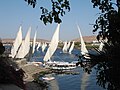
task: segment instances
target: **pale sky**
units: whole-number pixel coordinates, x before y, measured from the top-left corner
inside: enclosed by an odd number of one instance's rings
[[[33,8],[27,4],[24,0],[1,0],[0,5],[0,38],[15,38],[18,31],[20,25],[22,24],[23,37],[25,37],[25,33],[26,34],[29,27],[30,26],[32,27],[31,38],[33,38],[37,26],[38,26],[37,31],[37,38],[50,40],[54,32],[57,25],[58,24],[52,23],[54,24],[47,24],[47,26],[44,25],[42,21],[39,20],[41,14],[40,7],[41,5],[49,8],[50,7],[50,0],[36,0],[39,1],[36,6],[37,7]],[[60,29],[60,39],[65,41],[66,40],[71,40],[77,38],[79,38],[79,36],[77,28],[77,24],[80,26],[83,37],[84,36],[96,35],[92,33],[92,28],[94,28],[90,25],[88,24],[93,24],[95,20],[97,17],[98,9],[94,9],[91,2],[90,1],[92,0],[70,0],[71,8],[70,12],[66,12],[65,16],[61,18],[63,19]]]

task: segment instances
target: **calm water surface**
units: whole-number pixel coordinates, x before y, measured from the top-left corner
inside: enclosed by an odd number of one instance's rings
[[[95,70],[92,70],[92,73],[90,74],[85,73],[80,67],[79,67],[74,70],[80,73],[76,75],[72,75],[58,74],[54,74],[55,80],[50,81],[49,84],[50,82],[49,87],[50,85],[49,89],[52,90],[105,90],[97,85],[96,84]],[[55,53],[52,58],[52,60],[61,60],[70,62],[73,61],[77,61],[78,59],[79,58],[75,55],[80,54],[80,51],[78,50],[73,50],[72,54],[73,53],[74,54],[69,55],[71,54],[65,54],[61,53],[61,51],[59,48]],[[37,51],[36,51],[33,57],[33,60],[38,61],[43,61],[43,58],[45,54],[45,52],[41,52],[41,50]]]

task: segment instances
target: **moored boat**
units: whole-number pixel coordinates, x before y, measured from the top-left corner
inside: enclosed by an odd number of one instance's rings
[[[64,69],[62,70],[67,69],[72,69],[76,67],[76,64],[75,63],[71,63],[62,61],[55,61],[51,60],[52,55],[53,55],[56,50],[58,46],[59,38],[59,31],[60,25],[59,23],[52,38],[48,49],[44,57],[43,62],[44,60],[44,65],[46,68],[55,69],[62,69],[60,70]]]
[[[51,77],[44,76],[46,77],[42,77],[43,80],[48,80],[46,81],[54,80],[56,78],[51,76]]]

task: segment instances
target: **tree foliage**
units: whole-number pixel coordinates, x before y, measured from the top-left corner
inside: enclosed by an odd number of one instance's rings
[[[119,40],[120,36],[120,2],[119,0],[113,1],[115,0],[91,0],[91,1],[93,4],[94,9],[96,7],[98,7],[101,12],[100,14],[99,12],[99,15],[95,22],[95,25],[93,26],[94,28],[93,32],[97,31],[98,30],[99,30],[98,39],[100,39],[100,37],[103,39],[107,38],[109,43],[110,42],[113,44],[120,43],[120,38]]]
[[[14,84],[19,87],[25,90],[25,85],[23,80],[24,74],[25,72],[21,69],[17,70],[15,70],[19,68],[18,67],[16,63],[14,62],[12,61],[14,60],[12,60],[6,56],[3,56],[5,49],[5,48],[2,43],[0,39],[0,84]]]
[[[40,17],[40,20],[42,20],[46,26],[47,23],[51,23],[50,24],[54,21],[56,23],[61,23],[62,22],[61,17],[62,16],[66,15],[65,14],[66,9],[67,10],[70,11],[70,7],[69,0],[49,0],[51,1],[51,5],[52,7],[50,12],[47,8],[46,8],[42,6],[40,7],[42,14]],[[27,5],[32,5],[33,7],[34,9],[37,2],[36,0],[24,0],[29,4]]]
[[[102,39],[102,40],[106,39],[108,40],[105,44],[104,48],[102,52],[100,52],[100,55],[96,57],[95,58],[94,60],[98,62],[96,62],[97,66],[96,68],[97,72],[97,83],[104,88],[107,88],[109,90],[119,90],[120,88],[120,72],[119,74],[120,68],[120,64],[119,60],[120,56],[120,0],[91,0],[91,1],[93,4],[93,8],[99,7],[98,8],[100,11],[99,15],[95,22],[94,27],[93,25],[94,29],[93,32],[99,31],[97,38],[98,40]]]

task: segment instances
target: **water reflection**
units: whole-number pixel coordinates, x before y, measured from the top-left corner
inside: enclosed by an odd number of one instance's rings
[[[49,89],[47,90],[59,90],[59,88],[58,83],[56,79],[52,80],[49,82]]]
[[[83,72],[81,80],[81,88],[80,86],[81,90],[86,90],[86,87],[90,84],[88,82],[90,75],[90,74]]]

